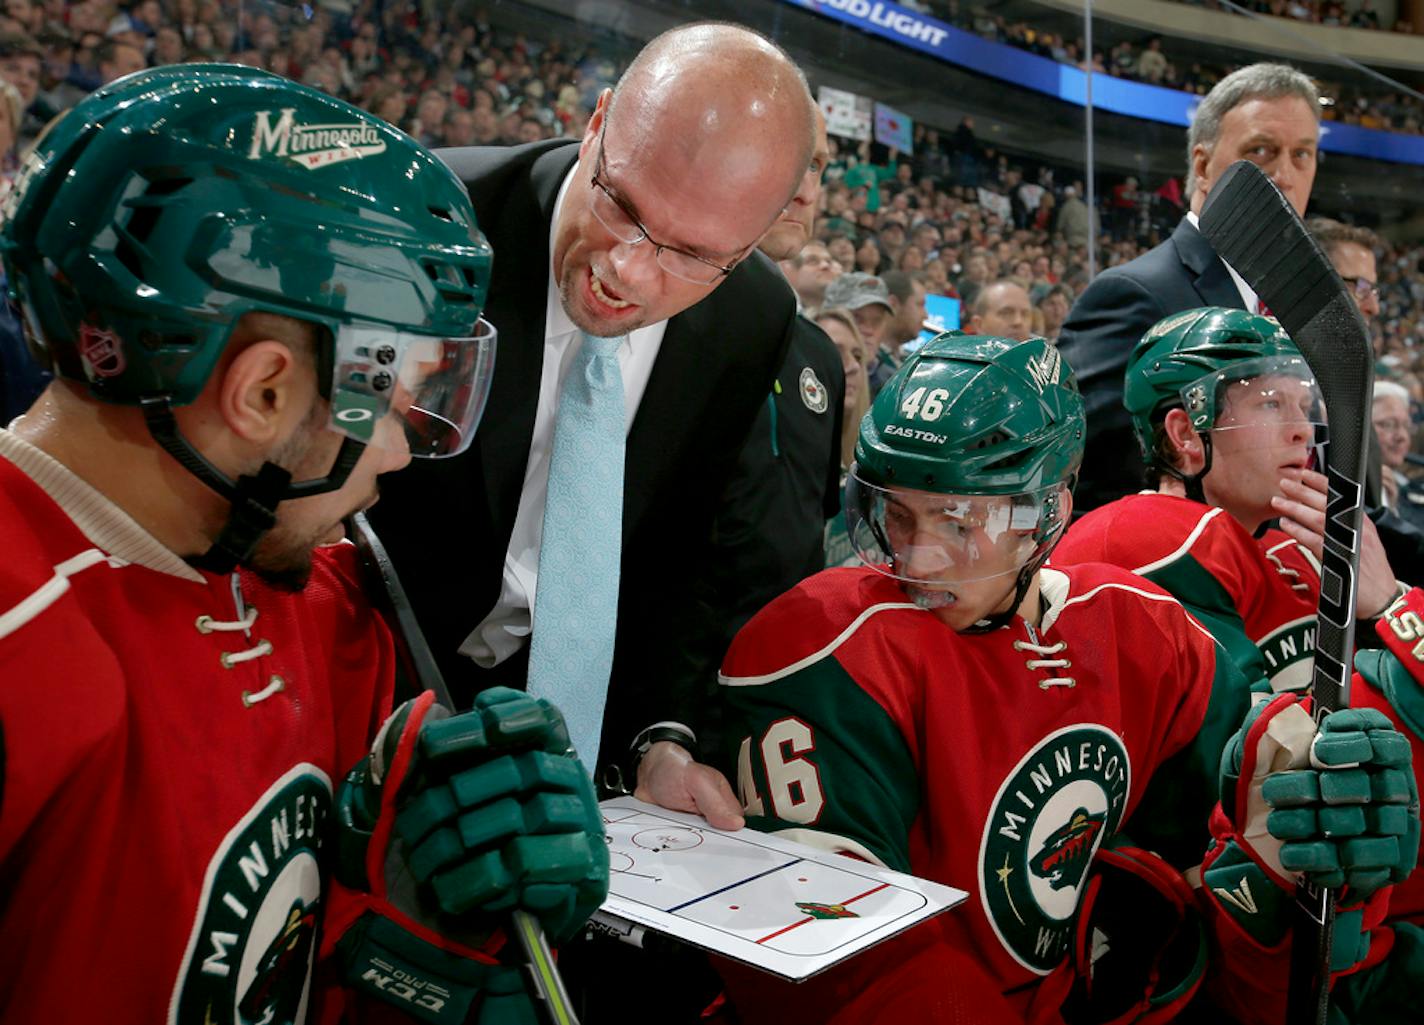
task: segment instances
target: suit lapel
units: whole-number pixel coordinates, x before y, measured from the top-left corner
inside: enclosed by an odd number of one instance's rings
[[[714,344],[715,334],[707,326],[708,299],[669,320],[654,366],[629,433],[625,459],[624,524],[625,538],[634,531],[646,509],[648,499],[659,492],[658,484],[677,458],[676,445],[668,443],[669,436],[682,437],[688,433],[687,418],[702,416],[701,400],[711,393],[714,383],[698,373],[698,347]],[[637,487],[627,487],[628,481],[637,481]]]
[[[509,192],[489,218],[481,217],[495,251],[490,297],[484,314],[499,331],[494,381],[476,440],[480,447],[486,495],[494,524],[512,525],[516,513],[537,412],[544,354],[545,311],[549,276],[549,230],[558,188],[577,155],[577,147],[559,147],[537,158],[528,180]],[[473,192],[479,188],[478,181],[469,183]]]
[[[1197,228],[1184,218],[1173,233],[1172,240],[1182,262],[1193,275],[1193,284],[1204,305],[1219,306],[1239,309],[1244,308],[1240,292],[1225,265],[1214,249]]]

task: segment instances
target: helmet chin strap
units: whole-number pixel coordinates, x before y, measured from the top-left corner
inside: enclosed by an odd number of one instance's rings
[[[264,462],[256,475],[242,475],[235,481],[201,455],[179,431],[168,395],[143,397],[141,406],[150,435],[190,473],[231,503],[227,521],[208,552],[184,560],[197,569],[219,574],[229,573],[239,565],[247,565],[261,537],[276,524],[276,508],[282,501],[334,491],[343,486],[365,447],[363,443],[346,436],[329,473],[322,478],[292,483],[290,471],[271,462]]]
[[[1187,475],[1173,465],[1160,466],[1161,472],[1179,481],[1185,486],[1187,497],[1194,501],[1204,504],[1209,504],[1204,493],[1203,478],[1211,471],[1213,459],[1213,451],[1210,431],[1202,431],[1197,433],[1203,445],[1204,460],[1202,469],[1198,473]]]
[[[991,632],[1010,623],[1021,605],[1034,576],[1047,558],[1046,552],[1040,559],[1034,560],[1020,568],[1015,582],[1012,599],[1006,609],[982,619],[960,631],[966,634],[979,634]]]

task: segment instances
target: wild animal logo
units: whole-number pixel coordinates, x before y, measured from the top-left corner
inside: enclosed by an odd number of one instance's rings
[[[1039,741],[1005,777],[993,801],[983,829],[979,863],[979,888],[986,916],[1005,949],[1026,968],[1042,976],[1059,964],[1072,939],[1074,919],[1094,855],[1105,839],[1117,830],[1125,809],[1131,778],[1128,754],[1118,735],[1098,724],[1075,724],[1058,730]]]
[[[168,1017],[169,1025],[203,1022],[215,1025],[294,1025],[306,1018],[317,923],[321,913],[320,849],[332,805],[330,781],[319,768],[301,763],[276,780],[218,845],[209,863],[186,954],[179,969]]]
[[[796,902],[796,907],[812,918],[821,920],[854,918],[859,917],[856,912],[850,910],[841,904],[828,904],[813,902]]]
[[[799,376],[799,387],[801,398],[806,407],[814,413],[821,414],[825,413],[828,407],[829,392],[825,385],[820,381],[812,368],[808,366],[803,368]]]
[[[1086,808],[1078,808],[1068,822],[1048,836],[1039,850],[1030,860],[1030,867],[1035,874],[1048,880],[1053,889],[1061,889],[1068,885],[1076,886],[1083,876],[1103,825],[1103,816],[1089,814]]]
[[[386,151],[386,142],[374,125],[366,122],[311,124],[298,123],[295,119],[295,108],[282,108],[274,126],[271,111],[260,111],[255,114],[252,138],[248,154],[249,159],[257,160],[269,155],[288,159],[309,170],[349,160],[377,155]]]

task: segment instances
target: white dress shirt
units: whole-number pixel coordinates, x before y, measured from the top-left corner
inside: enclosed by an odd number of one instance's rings
[[[583,342],[581,334],[564,310],[553,271],[554,236],[568,189],[577,176],[577,162],[561,184],[549,229],[550,266],[547,293],[543,364],[533,434],[517,513],[505,558],[502,588],[496,605],[459,648],[483,668],[493,667],[521,649],[530,635],[558,398],[574,358]],[[618,355],[624,389],[627,427],[631,427],[666,331],[666,320],[633,331],[620,347]]]

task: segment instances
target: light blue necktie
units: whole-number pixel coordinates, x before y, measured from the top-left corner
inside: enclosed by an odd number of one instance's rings
[[[596,766],[614,648],[622,531],[621,522],[626,425],[623,384],[617,354],[624,338],[600,338],[585,334],[561,390],[557,412],[540,549],[529,662],[528,692],[553,702],[562,712],[576,751],[590,773]]]

